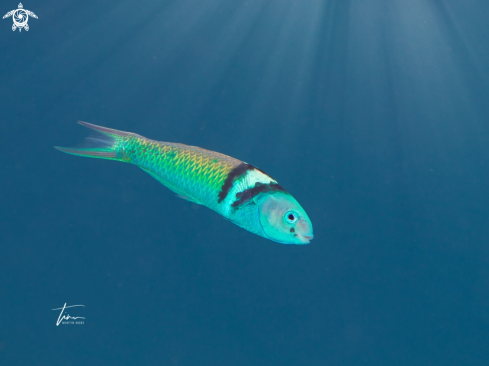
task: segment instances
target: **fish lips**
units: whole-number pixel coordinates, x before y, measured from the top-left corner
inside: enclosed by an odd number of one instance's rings
[[[305,235],[297,234],[296,237],[300,240],[301,244],[309,244],[311,239],[313,239],[313,235]]]

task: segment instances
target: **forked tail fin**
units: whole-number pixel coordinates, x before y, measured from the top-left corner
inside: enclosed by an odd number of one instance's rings
[[[69,154],[88,157],[115,160],[122,160],[117,157],[117,150],[124,136],[135,136],[135,134],[116,130],[96,125],[81,121],[78,121],[78,123],[93,130],[94,132],[91,136],[87,137],[79,146],[70,148],[54,146],[56,149]]]

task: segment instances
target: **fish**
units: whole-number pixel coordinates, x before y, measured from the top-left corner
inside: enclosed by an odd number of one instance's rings
[[[82,144],[76,147],[54,147],[65,153],[79,156],[112,160],[130,163],[136,165],[172,191],[179,197],[194,203],[205,206],[247,231],[278,243],[287,244],[309,244],[313,237],[312,224],[308,216],[297,200],[265,172],[247,163],[223,154],[198,147],[177,143],[155,141],[134,133],[121,131],[80,121],[79,124],[92,130],[92,135],[86,138]]]

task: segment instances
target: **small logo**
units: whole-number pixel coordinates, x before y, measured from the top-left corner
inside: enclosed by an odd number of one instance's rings
[[[13,23],[12,30],[15,31],[18,27],[19,33],[23,27],[27,32],[29,29],[29,27],[27,23],[28,21],[29,16],[30,16],[37,19],[39,17],[32,12],[28,10],[23,9],[23,7],[22,3],[19,3],[18,8],[11,11],[4,15],[3,19],[10,17],[11,15],[13,19]]]
[[[76,325],[84,324],[84,321],[85,317],[73,317],[68,314],[68,313],[64,314],[65,309],[69,308],[78,307],[86,307],[83,305],[73,305],[69,306],[65,303],[63,307],[62,308],[50,309],[53,310],[61,310],[61,311],[56,323],[56,326],[59,326],[60,324],[64,324],[68,325],[73,324],[78,324]],[[79,320],[79,319],[83,319],[84,320]]]

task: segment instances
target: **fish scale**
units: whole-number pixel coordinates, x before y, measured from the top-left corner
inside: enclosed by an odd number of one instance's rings
[[[130,162],[160,177],[158,180],[179,194],[185,191],[185,195],[195,201],[206,205],[213,209],[218,210],[217,196],[229,172],[241,162],[230,157],[201,148],[180,144],[160,142],[137,136],[123,136],[117,151],[117,157],[121,160]]]

